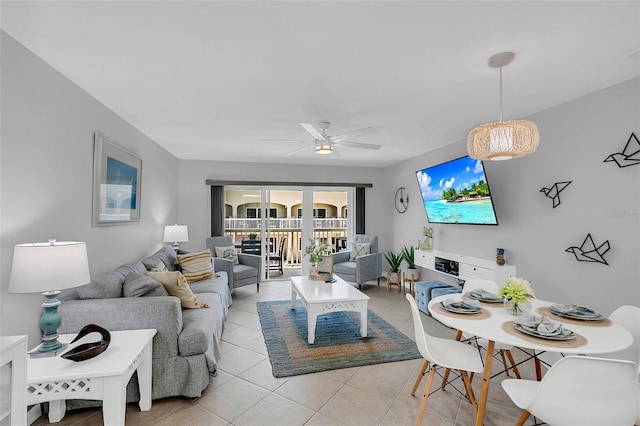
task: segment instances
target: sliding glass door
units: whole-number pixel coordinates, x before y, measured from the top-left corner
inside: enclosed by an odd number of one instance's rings
[[[269,187],[251,187],[229,186],[225,188],[225,234],[231,237],[238,251],[263,255],[264,279],[282,279],[290,276],[308,272],[308,261],[304,255],[304,249],[310,240],[319,239],[327,242],[332,251],[339,251],[346,248],[346,241],[351,236],[352,220],[349,216],[349,205],[353,205],[353,188]]]

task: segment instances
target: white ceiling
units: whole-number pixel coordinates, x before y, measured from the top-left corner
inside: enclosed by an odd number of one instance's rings
[[[482,122],[499,120],[499,72],[486,66],[488,57],[500,51],[515,51],[515,61],[504,69],[504,119],[520,118],[640,75],[640,2],[440,1],[321,1],[258,2],[176,1],[85,1],[1,1],[0,27],[48,63],[180,159],[372,166],[387,166],[466,137],[469,130]],[[299,123],[316,123],[331,120],[330,136],[373,125],[377,132],[356,137],[350,141],[383,145],[379,151],[342,148],[338,158],[315,155],[311,149],[295,155],[283,155],[306,144],[302,142],[268,142],[263,139],[298,139],[314,142]]]

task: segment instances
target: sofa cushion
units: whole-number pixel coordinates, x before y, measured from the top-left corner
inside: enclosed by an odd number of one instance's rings
[[[348,261],[350,262],[343,262],[337,263],[334,265],[333,272],[339,274],[343,274],[355,276],[356,270],[356,263],[352,261]]]
[[[104,274],[99,275],[93,278],[91,282],[76,289],[76,293],[79,299],[101,299],[122,297],[123,292],[122,287],[123,287],[124,277],[121,273],[115,271],[111,271]]]
[[[133,272],[144,275],[147,270],[143,263],[138,261],[139,262],[132,262],[122,265],[115,269],[115,272],[122,274],[123,278]]]
[[[238,280],[237,281],[249,278],[255,277],[257,271],[255,267],[239,264],[233,266],[233,272],[234,280]]]
[[[142,261],[148,271],[153,268],[158,267],[158,263],[162,262],[169,271],[174,271],[177,269],[175,264],[176,256],[175,251],[170,246],[164,246],[152,255]]]
[[[349,261],[355,261],[355,259],[359,256],[370,254],[371,244],[369,243],[356,243],[358,244],[354,244],[351,253]]]
[[[239,263],[237,252],[234,246],[224,247],[217,247],[216,245],[215,250],[216,257],[218,257],[228,259],[232,261],[234,265],[240,264]]]
[[[211,253],[209,249],[206,250],[182,255],[178,255],[175,262],[179,267],[184,276],[189,282],[196,281],[212,277],[214,273],[213,266],[211,259]]]
[[[168,296],[169,294],[161,283],[151,277],[133,272],[125,276],[125,281],[123,287],[123,297],[141,297],[164,296]]]
[[[199,302],[198,300],[191,290],[187,280],[179,271],[165,272],[154,272],[148,271],[147,275],[156,280],[162,283],[169,295],[180,298],[182,307],[191,309],[200,308],[209,308],[208,304]]]

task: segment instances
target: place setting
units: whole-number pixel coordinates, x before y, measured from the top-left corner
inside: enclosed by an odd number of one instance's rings
[[[561,345],[568,347],[578,347],[586,344],[586,339],[582,336],[567,328],[561,323],[553,320],[550,317],[533,313],[524,313],[515,320],[506,322],[502,325],[503,330],[512,335],[531,341],[544,344]]]
[[[490,317],[491,313],[487,310],[482,308],[479,301],[475,300],[463,300],[447,299],[431,306],[431,309],[436,309],[442,314],[456,317],[467,316],[471,319],[485,319]]]
[[[497,293],[489,292],[485,290],[481,289],[475,289],[463,294],[463,300],[471,300],[478,301],[481,303],[493,304],[498,303],[503,303],[503,298],[498,295]]]
[[[570,324],[590,326],[609,326],[613,323],[609,319],[598,313],[590,307],[578,304],[554,304],[547,307],[541,307],[537,309],[537,312],[542,315],[558,319]]]

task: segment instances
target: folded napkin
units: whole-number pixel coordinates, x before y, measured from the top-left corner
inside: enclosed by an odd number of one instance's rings
[[[488,292],[482,289],[476,289],[471,291],[470,292],[470,296],[475,296],[476,298],[493,299],[499,299],[499,296],[495,293]]]
[[[586,306],[571,304],[558,304],[552,306],[552,309],[558,312],[570,314],[574,314],[588,316],[597,316],[598,314],[592,309]]]
[[[556,322],[546,317],[531,313],[524,313],[515,320],[516,323],[529,328],[537,330],[539,334],[546,336],[564,335],[564,329],[561,323]]]
[[[458,309],[476,310],[482,308],[479,302],[475,300],[466,301],[462,301],[451,299],[447,299],[443,302],[443,306]]]

